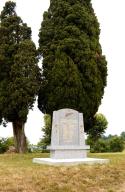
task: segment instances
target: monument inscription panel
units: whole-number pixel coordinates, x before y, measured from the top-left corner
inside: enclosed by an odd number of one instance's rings
[[[72,117],[68,118],[70,117],[66,118],[67,117],[63,118],[60,121],[60,145],[71,145],[78,144],[78,121],[75,119],[70,118]]]

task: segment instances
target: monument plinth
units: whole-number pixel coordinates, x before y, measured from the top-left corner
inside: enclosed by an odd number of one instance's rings
[[[51,145],[47,148],[50,149],[50,158],[34,158],[33,161],[35,163],[47,164],[52,165],[70,165],[83,164],[107,163],[110,161],[106,159],[101,159],[87,158],[87,151],[90,147],[89,146],[85,144],[85,136],[84,127],[83,114],[71,109],[60,109],[62,110],[54,111],[53,114],[52,128],[51,141]]]

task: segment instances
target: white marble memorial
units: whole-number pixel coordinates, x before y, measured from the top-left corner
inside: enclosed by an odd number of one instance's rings
[[[52,131],[51,140],[51,144],[52,145],[47,148],[50,149],[50,158],[34,158],[33,161],[35,163],[47,164],[52,165],[74,165],[83,163],[86,164],[91,164],[100,163],[100,164],[104,163],[108,163],[108,160],[104,159],[99,159],[87,158],[87,151],[90,147],[87,145],[85,145],[85,137],[83,119],[83,114],[71,109],[60,109],[62,110],[54,111],[53,114]]]
[[[51,149],[50,150],[50,157],[53,159],[66,159],[81,158],[85,158],[87,155],[87,151],[89,148],[89,146],[85,145],[84,130],[83,121],[83,117],[82,113],[80,113],[74,110],[70,109],[60,109],[62,110],[54,111],[53,116],[52,132],[51,141],[51,146],[47,148]]]

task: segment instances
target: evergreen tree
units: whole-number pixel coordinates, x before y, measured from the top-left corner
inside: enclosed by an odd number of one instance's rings
[[[99,35],[100,33],[99,24],[93,10],[92,5],[90,0],[50,0],[50,6],[47,12],[44,13],[43,21],[41,25],[39,36],[39,51],[43,58],[43,71],[42,76],[43,82],[39,93],[38,104],[39,108],[43,113],[52,114],[53,111],[68,107],[68,108],[72,108],[84,114],[85,128],[86,132],[91,126],[91,122],[94,116],[97,111],[104,93],[104,87],[106,86],[107,68],[107,64],[105,58],[102,54],[101,47],[99,41]]]
[[[10,1],[6,2],[5,6],[2,11],[0,17],[0,75],[0,111],[2,112],[2,116],[7,122],[12,122],[15,144],[17,152],[21,153],[26,151],[26,139],[24,131],[24,125],[27,119],[29,109],[32,109],[34,101],[39,89],[40,76],[40,72],[37,63],[38,63],[36,47],[35,46],[31,39],[31,29],[22,21],[20,17],[17,16],[15,9],[16,4]]]

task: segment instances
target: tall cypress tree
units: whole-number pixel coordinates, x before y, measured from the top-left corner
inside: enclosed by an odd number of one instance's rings
[[[16,149],[17,149],[17,152],[21,153],[26,151],[26,139],[24,131],[24,125],[27,119],[28,112],[33,106],[34,101],[39,89],[39,85],[40,73],[37,63],[38,63],[36,47],[35,46],[31,39],[31,29],[22,21],[20,17],[17,16],[15,9],[16,4],[10,1],[6,3],[0,16],[0,106],[1,116],[7,121],[12,123]]]
[[[47,12],[44,13],[43,21],[41,25],[39,36],[39,51],[43,58],[43,67],[42,80],[43,78],[41,89],[39,93],[38,104],[40,110],[44,113],[52,114],[53,111],[63,108],[71,108],[75,109],[84,114],[85,130],[87,131],[94,116],[97,111],[104,93],[104,89],[106,85],[107,69],[107,64],[105,58],[102,54],[101,45],[100,47],[99,39],[100,31],[98,22],[91,4],[91,0],[50,0],[50,6]]]

